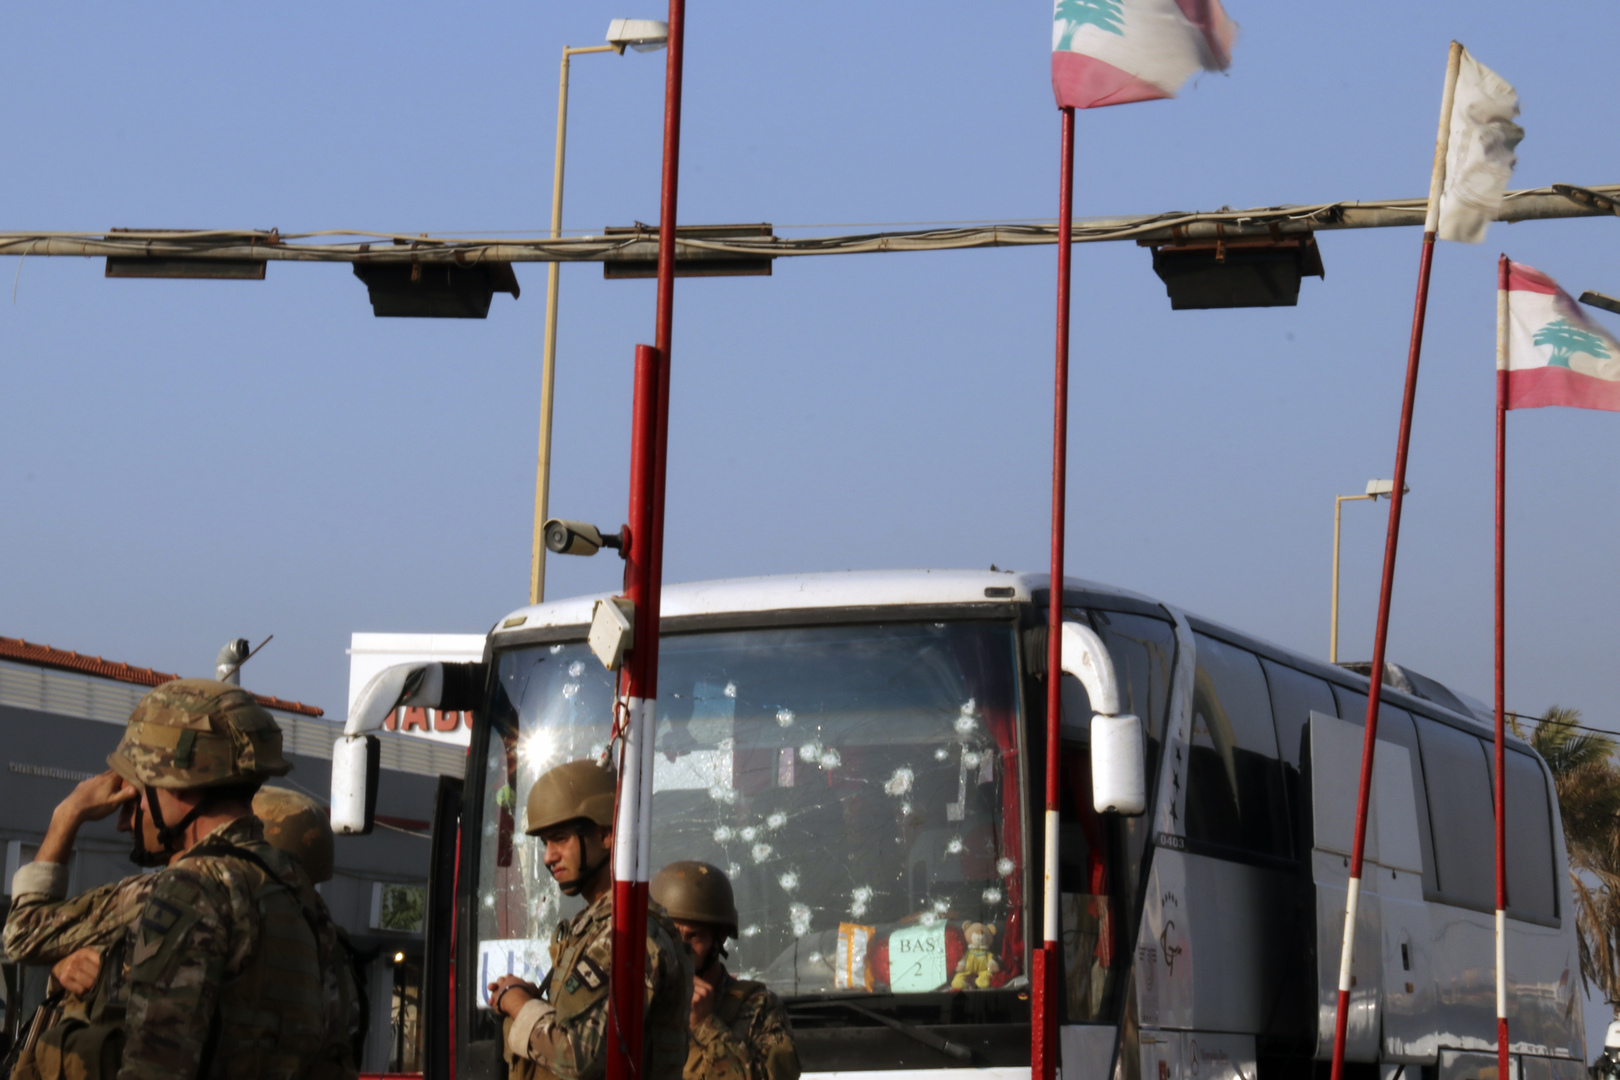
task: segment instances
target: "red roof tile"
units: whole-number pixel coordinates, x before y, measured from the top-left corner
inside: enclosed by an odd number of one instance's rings
[[[37,644],[21,639],[0,637],[0,658],[43,667],[74,671],[112,680],[152,687],[179,678],[176,674],[157,672],[150,668],[143,668]],[[281,711],[314,717],[324,716],[324,711],[318,707],[254,693],[255,698],[261,705]]]

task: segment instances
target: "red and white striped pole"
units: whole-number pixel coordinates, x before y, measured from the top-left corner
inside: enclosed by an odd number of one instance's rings
[[[1386,650],[1388,624],[1402,510],[1408,453],[1434,246],[1437,233],[1454,94],[1463,46],[1454,41],[1450,46],[1428,202],[1399,431],[1374,642],[1354,836],[1346,901],[1330,1080],[1342,1080],[1352,978],[1353,951],[1376,742]]]
[[[1509,260],[1504,253],[1499,259],[1497,310],[1496,372],[1497,405],[1496,410],[1495,596],[1495,626],[1494,717],[1496,890],[1495,941],[1498,1060],[1498,1080],[1509,1080],[1509,1041],[1505,954],[1506,864],[1505,841],[1505,634],[1505,469],[1508,381]]]
[[[684,0],[670,0],[667,41],[665,126],[659,235],[655,346],[637,346],[634,395],[629,519],[631,534],[625,569],[626,594],[635,608],[634,641],[625,666],[623,688],[628,710],[615,829],[613,951],[606,1070],[607,1080],[638,1080],[642,1072],[647,919],[652,805],[653,738],[655,733],[669,389],[684,30]]]
[[[1045,746],[1045,795],[1042,909],[1043,943],[1033,954],[1032,987],[1032,1080],[1055,1080],[1058,1061],[1057,1028],[1061,1002],[1061,942],[1058,847],[1060,786],[1061,656],[1063,609],[1067,415],[1069,360],[1073,183],[1074,169],[1074,108],[1064,106],[1062,113],[1058,262],[1054,407],[1050,593],[1047,662],[1047,724]]]
[[[640,1074],[645,952],[646,875],[641,852],[646,837],[645,812],[650,803],[650,764],[643,749],[650,746],[655,726],[655,693],[649,691],[647,667],[656,663],[656,621],[648,618],[652,588],[651,563],[656,467],[655,459],[660,366],[657,349],[640,344],[636,349],[632,426],[629,520],[630,542],[626,550],[625,592],[635,611],[634,642],[623,669],[622,686],[626,704],[613,855],[613,943],[607,1069],[609,1080],[632,1080]]]

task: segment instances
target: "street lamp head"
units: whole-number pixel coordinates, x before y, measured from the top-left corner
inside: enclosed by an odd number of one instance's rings
[[[1366,486],[1365,494],[1376,499],[1380,497],[1390,497],[1394,489],[1394,480],[1369,480]],[[1403,485],[1403,495],[1410,492],[1409,486]]]
[[[1620,315],[1620,300],[1613,297],[1590,290],[1586,290],[1579,298],[1581,303],[1600,308]]]
[[[627,46],[643,53],[666,47],[668,37],[668,25],[663,21],[643,19],[613,19],[605,38],[621,56]]]

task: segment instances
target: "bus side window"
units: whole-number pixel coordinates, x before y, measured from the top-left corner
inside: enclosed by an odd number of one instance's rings
[[[1302,858],[1310,851],[1311,837],[1303,828],[1302,792],[1300,785],[1302,748],[1310,712],[1315,711],[1329,716],[1336,715],[1336,704],[1329,684],[1324,680],[1292,668],[1263,659],[1262,664],[1269,687],[1280,758],[1283,765],[1285,785],[1291,820],[1299,826],[1300,845],[1296,855]]]
[[[1486,910],[1494,909],[1494,882],[1493,801],[1486,748],[1476,736],[1426,718],[1419,718],[1418,725],[1429,788],[1429,806],[1434,832],[1434,848],[1441,898]]]
[[[1434,835],[1429,804],[1430,799],[1424,777],[1433,775],[1433,764],[1426,760],[1427,746],[1420,754],[1420,743],[1413,716],[1405,710],[1381,702],[1378,737],[1402,746],[1408,751],[1414,789],[1414,799],[1423,866],[1424,889],[1428,892],[1438,892],[1440,879],[1435,857]],[[1368,702],[1366,695],[1335,684],[1333,688],[1339,705],[1339,717],[1360,727],[1365,725]],[[1359,768],[1359,757],[1354,767]]]
[[[1102,637],[1115,666],[1121,694],[1121,710],[1142,718],[1145,733],[1152,746],[1162,740],[1167,714],[1175,648],[1174,630],[1171,624],[1163,620],[1135,614],[1099,610],[1091,613],[1090,622]]]
[[[1187,839],[1287,858],[1292,857],[1288,818],[1268,688],[1258,657],[1246,650],[1200,633],[1196,639],[1193,733],[1188,769]]]
[[[1157,765],[1168,717],[1170,691],[1176,654],[1174,624],[1162,618],[1108,610],[1071,611],[1071,618],[1088,619],[1105,643],[1116,669],[1122,710],[1134,714],[1144,722],[1146,775],[1151,779],[1158,776]],[[1143,863],[1141,856],[1149,839],[1153,814],[1130,817],[1109,816],[1105,823],[1110,844],[1119,855],[1115,862],[1109,893],[1116,897],[1139,896]],[[1135,931],[1132,908],[1128,904],[1115,909],[1121,912],[1120,940],[1129,940]]]
[[[1510,913],[1555,920],[1558,916],[1556,881],[1553,860],[1552,821],[1545,778],[1539,762],[1529,755],[1509,749],[1507,753],[1506,800],[1507,896]],[[1494,801],[1494,749],[1486,742],[1486,748]]]

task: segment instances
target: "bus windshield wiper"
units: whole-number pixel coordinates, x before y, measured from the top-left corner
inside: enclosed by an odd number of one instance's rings
[[[944,1054],[954,1060],[966,1063],[971,1061],[972,1053],[968,1048],[915,1025],[883,1014],[847,997],[832,997],[817,1001],[799,1001],[792,1004],[791,1008],[817,1008],[838,1007],[845,1008],[885,1025],[918,1042]]]

